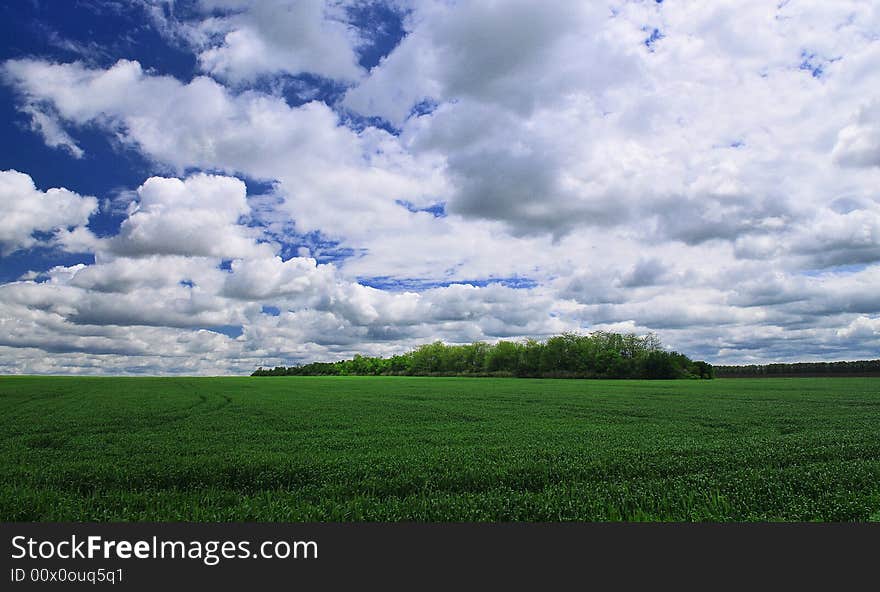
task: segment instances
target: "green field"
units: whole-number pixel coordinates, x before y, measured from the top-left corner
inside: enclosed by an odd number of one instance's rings
[[[101,521],[136,520],[243,521],[506,521],[510,520],[841,521],[880,519],[880,378],[716,380],[712,381],[616,381],[375,377],[151,378],[3,377],[0,383],[0,518],[4,521]]]

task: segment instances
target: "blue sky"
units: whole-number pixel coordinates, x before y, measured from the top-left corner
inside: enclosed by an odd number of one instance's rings
[[[505,338],[541,338],[567,330],[656,331],[669,346],[710,361],[739,363],[876,357],[880,344],[880,195],[879,9],[867,0],[781,3],[612,0],[604,3],[503,1],[488,3],[393,0],[81,0],[63,3],[34,1],[0,6],[0,126],[0,372],[225,374],[248,372],[255,366],[349,357],[355,352],[388,355],[437,338],[456,343]]]

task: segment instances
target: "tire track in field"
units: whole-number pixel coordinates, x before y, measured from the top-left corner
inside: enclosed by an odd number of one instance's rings
[[[60,391],[62,392],[48,392],[31,395],[18,401],[13,401],[5,412],[7,418],[18,416],[21,412],[26,412],[31,413],[25,408],[37,403],[48,402],[71,395],[74,393]]]
[[[232,399],[228,395],[212,394],[208,396],[202,393],[198,393],[198,401],[190,405],[176,409],[173,414],[152,416],[156,421],[144,422],[137,427],[141,429],[148,428],[162,428],[198,417],[216,414],[221,411],[232,403]],[[212,406],[209,404],[214,400],[222,398],[218,405]]]
[[[103,435],[107,436],[127,432],[134,432],[167,427],[176,423],[182,422],[197,416],[202,416],[218,412],[232,403],[232,399],[225,395],[216,395],[207,396],[202,393],[191,393],[198,398],[189,404],[177,407],[169,411],[164,411],[153,413],[147,412],[140,414],[108,418],[104,421],[80,426],[80,435],[89,434],[95,436]],[[58,430],[51,429],[35,432],[31,435],[52,435],[57,434]],[[218,405],[200,412],[201,408],[208,407],[214,398],[223,398]]]

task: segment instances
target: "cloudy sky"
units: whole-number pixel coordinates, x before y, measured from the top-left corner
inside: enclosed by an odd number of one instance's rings
[[[877,358],[880,350],[880,4],[872,0],[542,0],[74,0],[3,3],[0,14],[0,372],[248,374],[255,367],[348,357],[357,352],[389,355],[438,338],[452,343],[552,335],[567,330],[655,331],[667,345],[698,358],[727,363]]]

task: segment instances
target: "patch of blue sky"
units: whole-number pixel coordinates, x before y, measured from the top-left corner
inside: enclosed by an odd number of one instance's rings
[[[270,316],[280,316],[281,311],[279,307],[264,305],[261,310],[262,314]]]
[[[267,195],[273,193],[278,183],[274,180],[259,179],[239,174],[237,177],[245,183],[248,197]]]
[[[319,231],[313,231],[302,233],[297,231],[295,221],[279,207],[283,202],[283,197],[274,192],[274,183],[262,181],[254,181],[249,179],[245,181],[248,187],[248,195],[253,214],[247,222],[248,226],[262,229],[280,249],[279,255],[284,260],[303,255],[304,250],[308,256],[315,258],[319,263],[331,263],[359,255],[361,251],[350,247],[342,246],[340,241],[328,237]]]
[[[65,61],[80,59],[92,65],[106,67],[116,62],[120,56],[139,61],[145,69],[187,80],[197,74],[197,59],[190,50],[171,45],[156,28],[147,24],[146,14],[135,5],[126,3],[93,1],[89,2],[23,2],[7,3],[0,11],[0,35],[4,40],[2,51],[3,58],[40,56]],[[176,13],[184,8],[175,6]]]
[[[649,36],[643,41],[644,45],[649,48],[652,52],[656,43],[664,38],[663,33],[657,28],[643,27],[642,31],[650,32]]]
[[[201,329],[225,335],[233,339],[240,337],[243,333],[243,325],[219,325],[217,326],[206,326],[196,327],[193,329],[197,330]]]
[[[871,264],[861,263],[855,264],[844,264],[821,268],[802,270],[796,273],[799,275],[810,277],[820,277],[829,275],[853,274],[863,271],[868,268]]]
[[[446,202],[439,202],[426,207],[418,208],[410,202],[405,200],[395,200],[395,203],[405,208],[409,211],[414,213],[421,212],[426,212],[431,214],[436,218],[442,218],[447,216],[446,207]]]
[[[317,230],[308,233],[274,237],[281,245],[281,255],[283,259],[299,256],[302,251],[307,251],[307,255],[315,259],[320,264],[333,263],[357,256],[361,252],[350,247],[342,246],[340,241],[329,239]]]
[[[102,200],[122,188],[137,187],[156,167],[133,149],[112,142],[102,131],[89,126],[67,129],[71,136],[84,151],[83,158],[74,158],[64,149],[47,147],[41,137],[30,129],[29,117],[18,110],[16,98],[12,90],[6,85],[0,85],[0,135],[4,140],[0,145],[0,169],[15,169],[31,175],[37,187],[43,190],[53,187],[64,187],[84,195],[93,195]]]
[[[350,85],[343,82],[334,80],[308,73],[302,73],[294,75],[287,74],[261,77],[254,82],[248,85],[246,90],[261,92],[268,94],[280,94],[289,105],[296,107],[315,101],[319,101],[331,106],[338,105],[344,96]]]
[[[381,129],[395,136],[400,136],[401,130],[383,118],[376,116],[366,116],[344,108],[337,104],[335,109],[340,119],[340,123],[357,132],[360,132],[370,127]]]
[[[200,0],[176,0],[173,2],[163,2],[159,3],[159,8],[166,18],[173,17],[179,20],[190,20],[206,18],[230,16],[241,10],[233,7],[228,7],[219,2],[207,3]]]
[[[820,78],[824,71],[822,65],[816,65],[809,58],[803,60],[800,65],[798,69],[809,71],[814,78]]]
[[[89,253],[72,254],[63,252],[57,249],[42,247],[38,247],[27,250],[15,252],[0,258],[0,283],[15,281],[30,272],[43,273],[56,266],[62,266],[69,267],[80,264],[92,265],[95,261],[94,255]],[[46,276],[33,278],[39,281],[45,280]]]
[[[482,279],[446,281],[438,280],[430,280],[415,278],[397,278],[389,276],[375,276],[373,277],[360,277],[356,280],[362,285],[388,291],[413,291],[418,292],[436,288],[448,287],[454,285],[468,285],[476,287],[485,287],[493,284],[497,284],[514,289],[530,289],[535,287],[539,284],[533,279],[521,277],[490,278]]]
[[[439,105],[434,99],[426,98],[415,104],[410,110],[409,117],[426,115],[435,111]]]
[[[801,50],[801,61],[798,69],[810,72],[811,76],[818,79],[822,77],[825,73],[825,68],[830,64],[839,61],[842,57],[835,57],[827,59],[823,58],[815,53],[805,50]]]
[[[94,215],[89,220],[88,228],[99,238],[105,238],[117,235],[121,225],[127,216],[123,214],[119,214],[112,211],[106,211],[102,209]]]
[[[357,48],[360,66],[368,70],[374,67],[397,46],[406,34],[403,23],[407,13],[385,3],[375,2],[363,2],[347,7],[348,16],[352,24],[360,30],[367,41]]]
[[[352,129],[359,132],[369,127],[382,129],[395,136],[399,136],[402,130],[383,118],[376,116],[367,116],[342,108],[338,103],[335,108],[343,124]],[[414,105],[411,109],[407,118],[416,117],[429,114],[436,110],[439,104],[432,99],[423,99]]]

